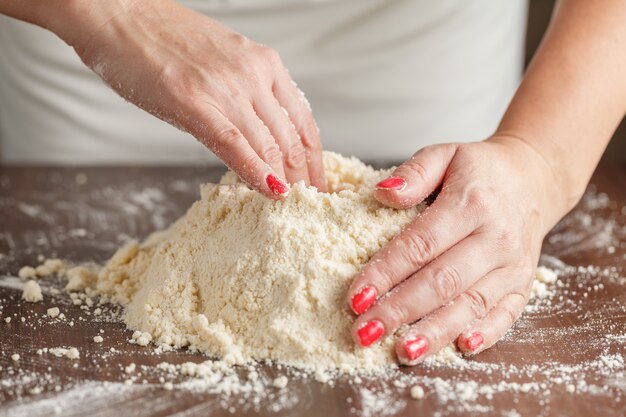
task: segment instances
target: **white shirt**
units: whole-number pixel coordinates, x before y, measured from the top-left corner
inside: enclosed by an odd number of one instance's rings
[[[310,101],[321,132],[324,148],[366,159],[406,159],[419,148],[434,143],[483,139],[493,132],[520,79],[522,67],[527,0],[284,0],[188,0],[181,3],[215,18],[252,39],[277,49],[294,79]],[[192,138],[124,101],[83,65],[72,49],[46,30],[0,15],[0,160],[7,163],[140,164],[216,161],[215,156]]]

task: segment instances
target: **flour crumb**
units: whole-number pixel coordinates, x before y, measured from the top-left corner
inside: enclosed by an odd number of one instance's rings
[[[416,385],[411,388],[410,391],[411,398],[418,400],[424,398],[424,391],[422,387]]]
[[[43,299],[41,288],[37,282],[33,280],[30,280],[25,283],[23,287],[22,299],[26,300],[25,301],[33,303],[42,301]]]
[[[51,317],[52,318],[56,318],[60,313],[60,309],[57,307],[47,308],[47,316]]]
[[[57,348],[49,348],[48,351],[49,352],[53,355],[57,357],[65,357],[69,359],[77,359],[81,356],[77,348],[73,347],[67,348],[63,347],[59,347]]]
[[[273,387],[281,389],[285,388],[288,384],[288,379],[287,377],[283,375],[278,377],[273,380],[272,385]]]
[[[102,343],[104,339],[103,338],[103,337],[98,335],[93,337],[93,341],[96,343]]]
[[[42,277],[48,276],[56,274],[62,274],[65,267],[65,263],[59,259],[46,259],[43,263],[35,268],[37,276]]]
[[[131,343],[134,343],[141,346],[146,346],[151,342],[152,338],[151,334],[146,332],[135,331],[132,336],[131,341]]]
[[[20,359],[20,355],[16,353],[12,355],[11,354],[11,358],[14,362],[18,362]]]
[[[37,277],[36,269],[30,266],[24,266],[18,271],[18,276],[23,279],[33,279]]]

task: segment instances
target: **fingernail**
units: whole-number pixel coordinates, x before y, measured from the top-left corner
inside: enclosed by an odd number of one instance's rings
[[[473,352],[480,348],[484,343],[484,338],[482,334],[478,332],[476,332],[471,335],[465,339],[465,345],[468,351]]]
[[[391,190],[401,191],[405,188],[407,184],[406,180],[400,177],[390,177],[378,183],[376,187],[380,189]]]
[[[358,329],[357,333],[361,346],[365,347],[369,346],[377,340],[383,335],[384,331],[384,326],[379,320],[373,320],[368,322],[360,328]]]
[[[373,287],[367,286],[361,289],[358,293],[354,295],[351,302],[353,311],[359,315],[363,313],[373,304],[376,299],[376,291]]]
[[[425,338],[420,337],[415,338],[415,339],[407,341],[404,346],[405,354],[408,360],[413,361],[418,359],[425,353],[428,348],[428,343]]]
[[[266,179],[266,183],[273,193],[282,196],[288,195],[289,190],[288,186],[284,183],[278,178],[272,174],[269,174]]]

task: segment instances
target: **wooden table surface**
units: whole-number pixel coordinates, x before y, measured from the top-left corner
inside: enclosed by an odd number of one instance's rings
[[[0,167],[0,412],[0,416],[35,416],[59,413],[65,416],[219,416],[226,415],[379,416],[383,415],[422,416],[500,415],[505,416],[626,416],[626,280],[623,276],[626,263],[626,168],[599,168],[583,201],[545,240],[543,262],[559,270],[561,284],[550,298],[536,301],[498,345],[468,361],[466,367],[422,366],[400,371],[417,379],[427,395],[420,401],[410,399],[407,387],[396,387],[390,378],[367,378],[360,384],[341,378],[333,386],[308,379],[291,378],[288,387],[252,406],[247,399],[180,388],[165,390],[156,373],[146,371],[129,386],[122,383],[130,377],[121,369],[131,363],[152,366],[164,361],[173,363],[200,362],[207,358],[184,351],[155,354],[152,348],[128,344],[131,333],[119,319],[85,314],[79,307],[72,305],[66,293],[50,294],[51,288],[63,288],[60,279],[42,280],[45,301],[33,304],[20,301],[22,281],[15,277],[21,265],[36,265],[38,256],[56,257],[76,262],[104,262],[122,242],[130,238],[142,238],[179,217],[196,197],[199,183],[217,180],[223,171],[216,168],[88,168]],[[75,345],[82,354],[77,361],[36,354],[38,348]],[[45,316],[46,309],[56,305],[69,317],[65,322],[52,323]],[[262,364],[260,373],[269,378],[286,370]],[[103,329],[104,343],[96,344],[91,339]],[[20,355],[19,363],[10,360],[14,352]]]

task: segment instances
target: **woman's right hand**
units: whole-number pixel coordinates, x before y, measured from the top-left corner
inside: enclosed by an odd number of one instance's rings
[[[275,51],[252,41],[212,19],[169,0],[150,0],[140,1],[120,0],[101,2],[73,0],[60,16],[55,16],[47,26],[75,48],[82,60],[124,98],[161,119],[190,133],[209,148],[250,187],[273,199],[279,199],[289,191],[289,184],[301,180],[322,190],[326,190],[319,133],[307,101],[295,84]]]

